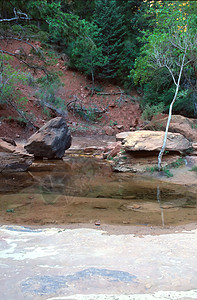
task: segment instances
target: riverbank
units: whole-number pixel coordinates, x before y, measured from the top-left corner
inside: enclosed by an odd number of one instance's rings
[[[161,181],[178,184],[182,185],[186,187],[190,187],[194,192],[197,192],[197,172],[191,171],[192,167],[195,162],[191,163],[191,159],[188,155],[184,160],[184,163],[174,168],[171,168],[170,171],[173,176],[168,178],[165,173],[152,172],[157,163],[157,156],[154,157],[142,158],[136,159],[136,160],[133,166],[134,169],[139,169],[140,171],[135,173],[143,176],[157,179]],[[116,142],[115,136],[95,136],[97,137],[91,136],[93,137],[73,137],[72,141],[72,145],[68,152],[64,153],[66,157],[66,153],[78,153],[83,154],[87,156],[97,155],[99,158],[103,159],[102,153],[106,147]],[[113,160],[108,160],[109,164],[110,162],[113,166]],[[196,164],[197,162],[197,156],[196,158]],[[141,163],[138,162],[141,161]]]

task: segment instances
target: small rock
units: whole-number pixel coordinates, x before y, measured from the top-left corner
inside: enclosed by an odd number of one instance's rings
[[[113,108],[117,105],[113,102],[111,102],[109,105],[109,107]]]
[[[104,128],[105,134],[110,136],[114,134],[114,132],[113,128],[109,126],[105,126]]]
[[[128,221],[124,221],[121,223],[126,224],[130,224],[130,222]]]
[[[131,209],[129,208],[134,209],[140,209],[141,207],[141,205],[135,204],[131,205],[133,206],[127,206],[127,208],[128,208]]]
[[[108,157],[114,157],[120,152],[121,148],[121,144],[117,144],[115,148],[113,149],[112,150],[109,154]]]
[[[92,153],[97,150],[97,147],[95,146],[91,146],[93,147],[87,147],[82,151],[85,153]]]
[[[146,289],[150,289],[151,288],[151,284],[147,284],[145,285]]]
[[[142,206],[137,204],[129,205],[125,204],[121,206],[121,209],[124,210],[134,210],[142,208],[140,207]]]
[[[123,132],[116,134],[116,141],[122,141],[132,132],[129,131],[127,132]]]
[[[162,206],[161,207],[161,208],[166,209],[174,208],[174,206],[170,205],[164,205]]]
[[[100,226],[101,225],[100,221],[96,221],[95,224],[96,226]]]
[[[21,52],[18,48],[16,51],[15,49],[15,54],[19,55]]]
[[[116,128],[120,130],[124,128],[124,126],[122,125],[116,125]]]
[[[107,209],[107,207],[105,206],[100,205],[96,205],[92,208],[97,209]]]
[[[197,150],[197,143],[192,143],[192,147],[196,150]]]

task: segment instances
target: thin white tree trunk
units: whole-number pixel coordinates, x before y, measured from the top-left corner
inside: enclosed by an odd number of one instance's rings
[[[181,66],[177,83],[176,84],[176,89],[174,97],[170,105],[169,112],[168,121],[167,121],[165,133],[162,147],[159,153],[158,158],[158,170],[161,171],[162,169],[162,160],[163,154],[166,148],[167,137],[170,123],[172,114],[172,111],[173,105],[175,101],[176,100],[180,85],[180,81],[182,74],[185,59],[186,53],[186,49],[183,57]]]

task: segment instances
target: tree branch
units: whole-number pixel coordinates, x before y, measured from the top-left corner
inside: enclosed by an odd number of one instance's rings
[[[30,68],[35,70],[33,71],[37,70],[41,70],[42,71],[47,75],[48,73],[45,67],[41,66],[39,66],[31,65],[22,59],[16,54],[14,54],[12,53],[1,49],[1,52],[7,54],[16,58],[21,62],[28,66]]]
[[[170,105],[169,112],[169,114],[167,123],[164,137],[163,144],[158,156],[158,170],[161,171],[162,167],[161,165],[162,157],[166,147],[167,137],[168,132],[171,119],[172,112],[172,108],[175,101],[176,100],[179,89],[181,77],[182,75],[184,64],[187,48],[188,47],[186,47],[182,61],[182,63],[179,74],[178,81],[177,81],[175,94],[173,100]]]
[[[0,37],[0,40],[14,40],[19,41],[28,45],[32,47],[35,51],[37,54],[39,52],[37,48],[27,41],[25,39],[12,37]]]
[[[14,9],[14,13],[15,17],[7,19],[0,19],[0,22],[10,22],[15,21],[20,19],[23,20],[30,20],[30,19],[27,14],[20,11],[17,11],[15,7]]]
[[[175,85],[177,86],[178,82],[176,82],[175,78],[171,69],[168,65],[165,65],[166,69],[167,68],[171,75]]]

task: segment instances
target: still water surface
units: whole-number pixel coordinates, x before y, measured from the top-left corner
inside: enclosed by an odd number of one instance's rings
[[[0,224],[11,223],[33,225],[83,223],[103,224],[152,225],[165,226],[191,223],[197,221],[197,199],[196,195],[183,186],[167,183],[163,183],[151,178],[140,177],[134,174],[124,173],[116,173],[112,172],[110,165],[95,158],[79,157],[70,157],[63,160],[35,162],[28,173],[12,174],[0,174]]]

